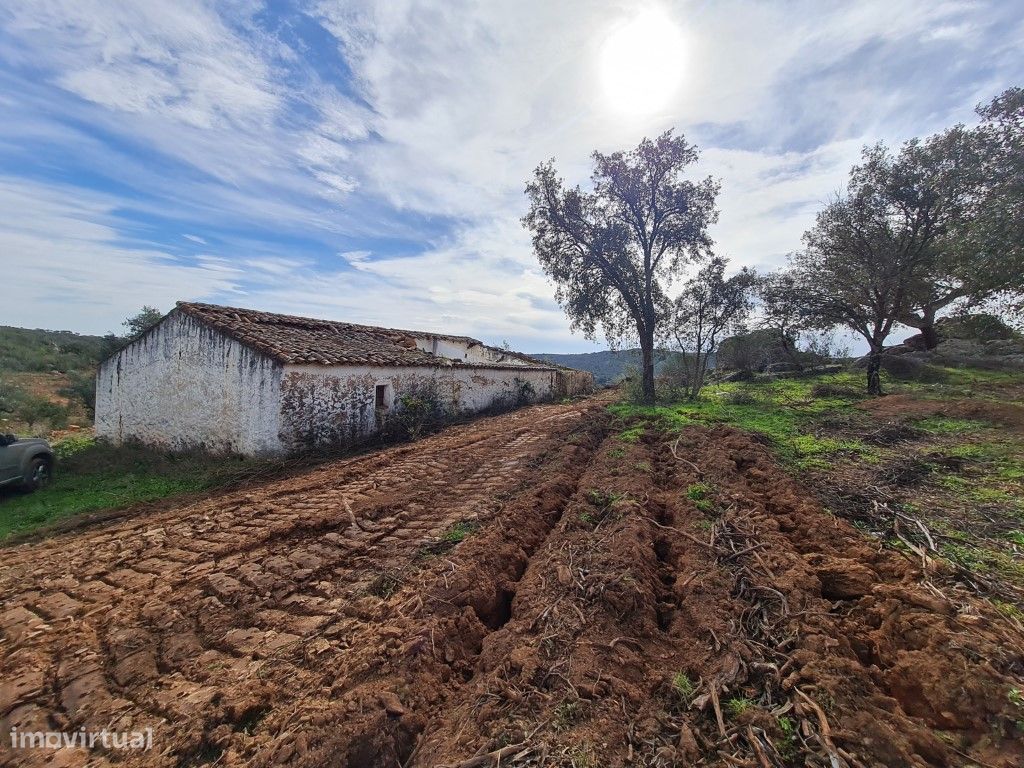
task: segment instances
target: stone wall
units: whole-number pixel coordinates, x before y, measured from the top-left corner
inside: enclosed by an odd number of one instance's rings
[[[427,386],[435,391],[447,409],[459,413],[477,412],[495,405],[512,404],[522,399],[539,400],[559,396],[559,372],[549,369],[510,368],[396,367],[392,368],[299,366],[285,366],[281,389],[281,443],[288,451],[359,442],[381,429],[389,416],[398,412],[403,394],[422,392]],[[375,408],[375,393],[377,385],[385,385],[387,394],[387,407],[380,411]]]

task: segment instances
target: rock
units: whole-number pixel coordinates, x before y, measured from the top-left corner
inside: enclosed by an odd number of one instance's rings
[[[721,380],[725,382],[732,382],[747,381],[754,378],[753,372],[746,370],[736,370],[724,376]]]
[[[701,752],[693,732],[691,728],[685,722],[680,725],[679,737],[677,741],[677,751],[681,753],[686,762],[690,764],[695,763],[701,755]]]
[[[568,567],[563,564],[559,564],[557,567],[557,578],[560,585],[564,586],[568,586],[573,583],[572,575]]]
[[[380,693],[379,698],[387,714],[391,716],[400,717],[406,713],[406,710],[400,701],[397,695],[393,692],[388,691]]]

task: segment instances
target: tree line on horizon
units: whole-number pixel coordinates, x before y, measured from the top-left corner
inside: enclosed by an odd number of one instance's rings
[[[573,327],[593,340],[601,330],[612,347],[631,340],[641,347],[641,401],[655,402],[654,360],[656,347],[684,352],[691,398],[699,394],[710,358],[725,335],[742,327],[758,306],[760,325],[793,342],[801,332],[847,330],[863,338],[868,347],[866,385],[869,394],[881,394],[880,372],[885,344],[896,325],[918,328],[928,349],[938,344],[935,326],[942,313],[987,307],[1019,321],[1024,311],[1024,89],[1014,87],[977,108],[977,126],[959,124],[927,138],[913,138],[895,150],[880,142],[864,148],[844,187],[827,201],[783,268],[763,275],[745,268],[727,277],[727,258],[716,253],[708,230],[717,220],[719,183],[709,177],[692,182],[683,173],[698,160],[697,148],[671,130],[628,151],[592,154],[591,189],[567,185],[557,174],[552,160],[540,164],[525,187],[530,206],[522,221],[532,235],[533,249]],[[683,281],[675,295],[668,293],[675,282]]]

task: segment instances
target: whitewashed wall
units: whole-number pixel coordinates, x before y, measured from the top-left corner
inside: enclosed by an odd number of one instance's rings
[[[96,434],[117,444],[132,439],[176,450],[194,448],[250,454],[280,453],[282,449],[279,436],[281,365],[176,311],[160,324],[101,365],[97,378]]]
[[[480,344],[472,344],[462,341],[431,336],[424,336],[415,338],[416,345],[420,350],[446,358],[456,360],[475,365],[499,364],[503,366],[530,366],[528,363],[512,355],[506,355],[503,350],[485,346]]]
[[[529,384],[536,400],[554,395],[558,376],[553,370],[522,368],[460,368],[402,367],[380,368],[345,366],[334,367],[289,365],[284,368],[281,384],[281,441],[287,451],[355,442],[377,431],[382,425],[382,419],[375,409],[375,387],[381,384],[388,386],[388,413],[395,413],[402,395],[416,390],[429,381],[435,382],[438,394],[456,410],[473,412],[485,409],[503,398],[516,399],[522,381]]]

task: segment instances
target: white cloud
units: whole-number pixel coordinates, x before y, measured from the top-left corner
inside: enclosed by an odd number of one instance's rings
[[[170,254],[155,249],[133,248],[120,243],[117,200],[76,189],[40,185],[0,176],[0,208],[6,212],[4,225],[0,230],[0,268],[5,276],[3,311],[5,322],[26,327],[58,328],[97,333],[119,330],[122,319],[145,303],[168,310],[179,297],[209,297],[235,291],[242,274],[235,264],[186,264]]]
[[[30,186],[54,227],[53,247],[77,241],[70,224],[95,224],[84,241],[97,257],[126,270],[162,295],[205,296],[273,309],[397,325],[444,327],[494,340],[517,337],[536,349],[586,345],[570,336],[518,222],[525,206],[523,184],[537,163],[554,155],[569,181],[586,182],[589,151],[624,148],[674,125],[699,141],[705,154],[694,173],[722,179],[721,220],[712,234],[736,264],[773,265],[795,247],[821,202],[840,186],[862,143],[882,138],[893,142],[970,116],[972,105],[1024,74],[1017,50],[1024,25],[995,3],[871,0],[854,4],[651,1],[678,24],[684,44],[683,81],[669,105],[652,116],[624,115],[609,108],[599,81],[600,54],[609,33],[634,16],[636,5],[622,0],[480,3],[463,0],[322,0],[302,23],[318,21],[334,36],[342,63],[281,33],[293,22],[270,18],[280,9],[254,1],[216,5],[198,0],[162,4],[95,0],[17,0],[0,10],[0,59],[16,72],[41,71],[41,80],[0,72],[4,105],[21,117],[0,123],[0,153],[13,153],[33,139],[77,148],[118,182],[139,190],[120,199],[86,193],[77,202],[67,187]],[[128,249],[122,210],[174,219],[192,242],[225,246],[185,264],[168,248]],[[41,223],[27,241],[7,222],[0,224],[0,242],[38,254],[46,237]],[[120,302],[106,313],[123,316],[141,294],[97,289],[95,302]],[[258,240],[267,231],[307,241],[302,254]],[[41,307],[63,278],[32,271]],[[143,160],[100,137],[109,135],[148,152]],[[351,83],[332,83],[329,72],[351,71]],[[399,257],[377,240],[402,241]],[[951,66],[930,66],[931,55]]]

